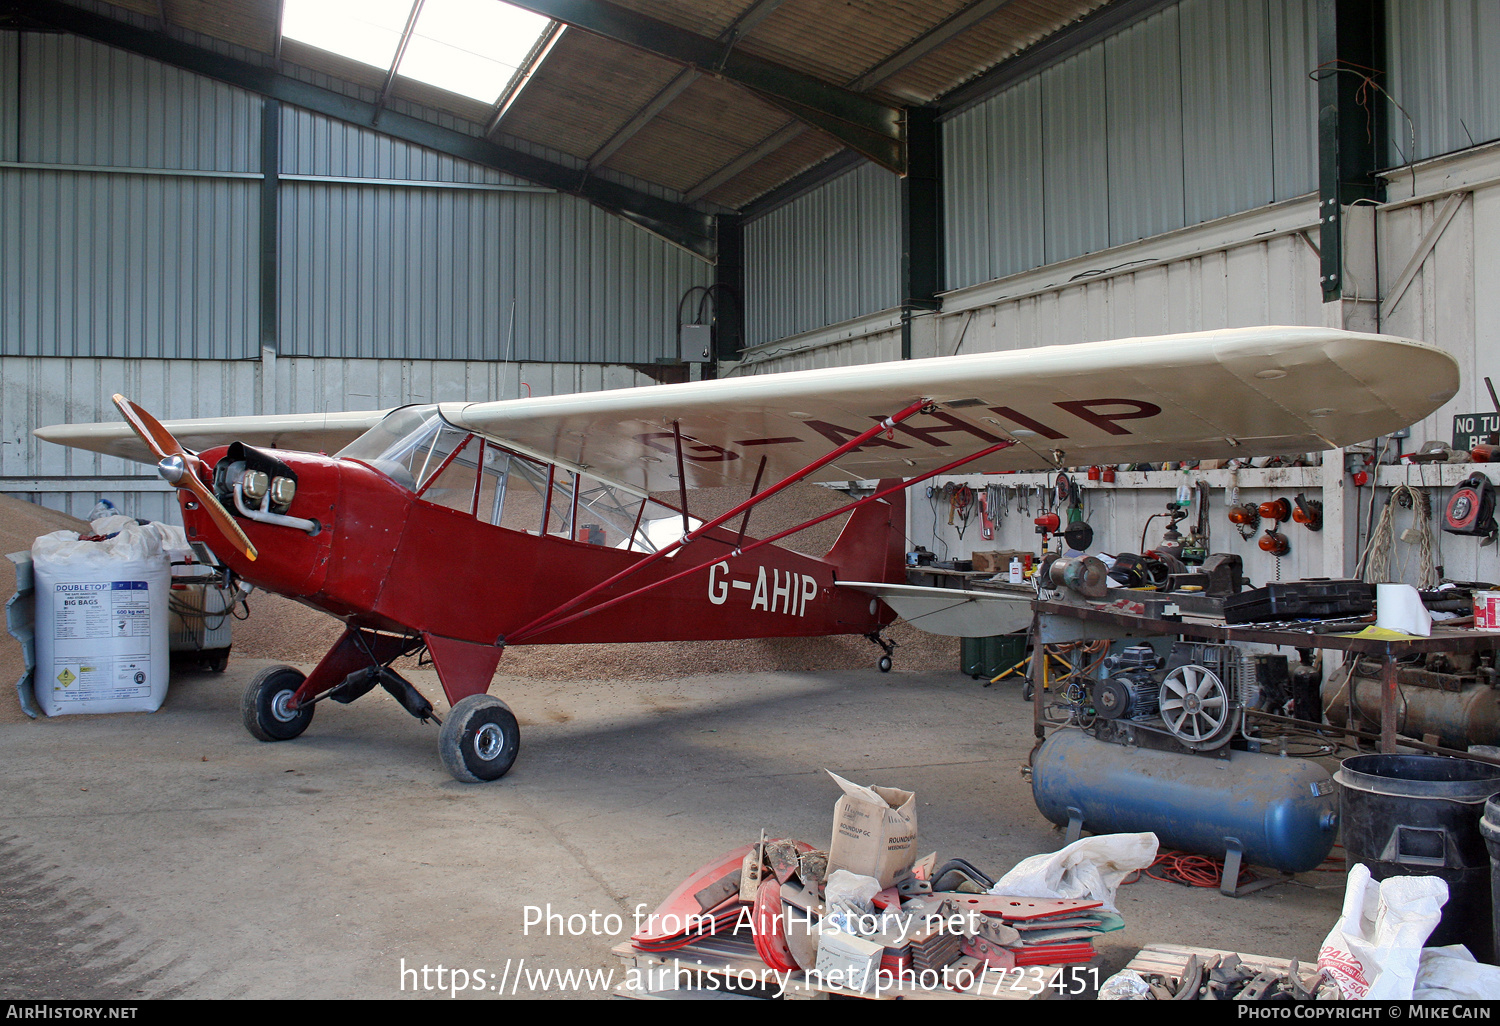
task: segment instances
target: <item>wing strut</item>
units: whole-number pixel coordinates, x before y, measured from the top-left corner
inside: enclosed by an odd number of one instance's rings
[[[576,607],[596,594],[658,560],[669,556],[708,531],[716,528],[869,441],[881,432],[892,431],[895,426],[929,406],[929,400],[920,399],[840,445],[824,456],[732,509],[695,529],[686,531],[681,539],[665,546],[641,560],[510,633],[495,640],[497,645],[516,643],[522,638],[536,634],[547,622]],[[686,515],[686,504],[684,495],[683,510]],[[679,480],[685,482],[683,475],[679,472]]]
[[[919,476],[876,491],[871,495],[766,538],[754,541],[750,545],[735,549],[723,558],[732,559],[860,507],[935,476],[941,475],[973,461],[1016,444],[1015,440],[1005,440]],[[592,589],[515,633],[506,643],[519,643],[534,635],[559,628],[702,570],[705,564],[699,564],[624,594],[573,613],[561,619],[552,619],[599,589]]]
[[[762,455],[750,493],[752,498],[757,494],[762,476],[767,462],[767,457]],[[735,546],[737,550],[742,546],[746,531],[751,510],[747,508],[741,522]],[[1496,403],[1498,409],[1500,409],[1500,403]]]
[[[675,445],[677,473],[684,534],[685,541],[691,530],[689,517],[686,484],[686,478],[683,461],[682,440],[679,421],[674,420],[673,429]]]

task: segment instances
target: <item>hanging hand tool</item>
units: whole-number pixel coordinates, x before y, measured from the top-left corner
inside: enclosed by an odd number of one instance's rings
[[[973,514],[975,504],[973,489],[965,483],[955,489],[952,500],[952,511],[957,513],[959,520],[957,535],[962,540]],[[952,513],[950,513],[950,523],[952,523]]]

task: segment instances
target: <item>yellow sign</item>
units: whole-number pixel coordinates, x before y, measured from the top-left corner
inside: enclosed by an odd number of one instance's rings
[[[68,686],[78,678],[69,669],[65,668],[56,678],[64,688]]]

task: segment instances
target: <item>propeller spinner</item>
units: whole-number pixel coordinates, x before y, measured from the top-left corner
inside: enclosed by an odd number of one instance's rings
[[[221,534],[249,560],[256,560],[258,552],[240,527],[218,500],[209,486],[203,482],[199,472],[202,462],[196,454],[184,448],[168,430],[148,412],[122,395],[114,394],[113,400],[129,425],[158,459],[158,472],[169,484],[192,493]]]

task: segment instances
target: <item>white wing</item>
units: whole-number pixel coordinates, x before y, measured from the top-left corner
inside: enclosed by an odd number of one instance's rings
[[[197,452],[236,440],[255,446],[300,451],[334,453],[381,421],[389,411],[358,411],[354,412],[166,420],[161,423],[186,447]],[[125,422],[53,425],[36,429],[34,435],[47,441],[154,465],[156,459]]]
[[[656,491],[677,489],[675,431],[680,431],[688,487],[751,486],[764,455],[768,484],[805,466],[838,444],[919,399],[935,406],[813,475],[814,481],[915,476],[1004,438],[1021,443],[966,466],[966,471],[1037,470],[1060,466],[1308,452],[1359,442],[1407,426],[1432,412],[1456,392],[1460,380],[1456,360],[1440,350],[1402,339],[1319,328],[1259,327],[473,404],[441,404],[448,421],[500,442],[635,488]]]
[[[1358,442],[1407,426],[1431,413],[1457,391],[1458,363],[1442,351],[1408,340],[1321,328],[1257,327],[482,403],[443,403],[440,408],[449,422],[516,449],[636,490],[669,491],[678,488],[676,433],[680,433],[687,487],[751,486],[764,456],[766,485],[797,471],[872,424],[921,400],[933,407],[822,469],[812,481],[917,476],[1005,438],[1019,444],[965,466],[966,471],[1037,470],[1061,466],[1308,452]],[[335,452],[381,419],[382,411],[165,421],[183,445],[199,450],[234,440],[270,447]],[[150,463],[150,456],[124,423],[45,427],[35,433],[47,440]]]

